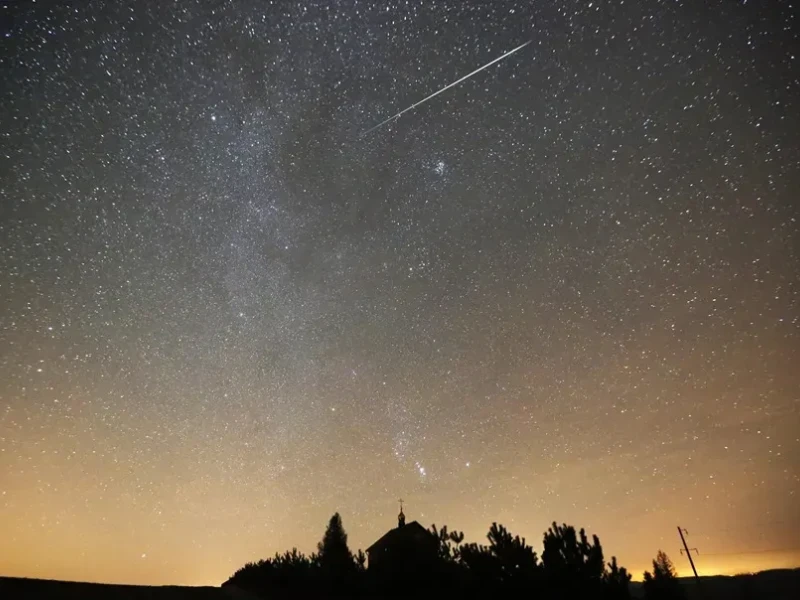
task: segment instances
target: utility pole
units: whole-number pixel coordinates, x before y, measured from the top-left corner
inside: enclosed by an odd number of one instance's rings
[[[681,551],[681,555],[685,552],[688,558],[695,577],[699,585],[699,578],[694,562],[692,558],[690,549],[689,549],[685,539],[684,532],[687,536],[689,532],[679,526],[677,526],[678,532],[684,547]],[[692,548],[695,552],[699,554],[697,548]]]

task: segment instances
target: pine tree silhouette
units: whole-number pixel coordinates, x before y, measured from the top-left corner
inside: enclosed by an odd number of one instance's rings
[[[347,535],[343,527],[341,517],[337,511],[330,519],[322,540],[318,543],[318,557],[322,578],[333,591],[340,591],[352,585],[357,575],[358,569],[355,559],[347,544]]]
[[[631,576],[625,568],[618,565],[616,558],[613,556],[604,577],[606,585],[606,590],[605,597],[610,599],[627,600],[630,596],[629,585],[631,580]]]
[[[360,548],[355,556],[355,561],[357,568],[358,572],[363,572],[366,570],[366,566],[367,558],[364,552]]]
[[[562,594],[566,597],[587,597],[624,599],[629,597],[628,584],[630,577],[626,570],[618,566],[614,557],[607,570],[599,538],[594,534],[590,543],[584,529],[577,532],[574,527],[564,524],[559,526],[555,521],[544,537],[544,547],[542,559],[546,584],[551,594]]]
[[[666,553],[659,550],[656,557],[653,561],[653,573],[646,571],[644,573],[644,583],[645,597],[649,600],[681,600],[687,597],[686,592],[678,580],[676,571],[672,562]]]

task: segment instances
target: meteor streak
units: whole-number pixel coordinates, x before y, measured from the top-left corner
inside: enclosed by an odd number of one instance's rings
[[[362,136],[366,135],[388,123],[397,119],[403,114],[417,107],[450,88],[455,86],[485,69],[527,46],[533,40],[531,40],[515,48],[455,81],[451,83],[401,111],[378,124],[363,133]]]

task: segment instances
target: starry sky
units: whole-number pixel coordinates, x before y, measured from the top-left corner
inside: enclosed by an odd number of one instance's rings
[[[734,572],[800,564],[800,163],[800,22],[790,3],[716,1],[392,2],[122,1],[2,2],[0,73],[0,574],[135,583],[218,584],[244,563],[292,547],[312,551],[333,511],[340,511],[353,548],[365,548],[396,523],[397,498],[405,498],[407,518],[463,530],[470,541],[482,541],[491,521],[499,521],[540,548],[542,533],[554,519],[585,527],[638,576],[661,548],[687,573],[675,526],[687,527],[701,573]],[[364,130],[526,41],[527,47],[366,136]]]

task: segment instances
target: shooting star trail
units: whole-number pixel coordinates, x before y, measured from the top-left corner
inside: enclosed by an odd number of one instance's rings
[[[485,69],[513,54],[530,44],[532,40],[529,41],[513,49],[508,52],[484,65],[472,72],[451,83],[401,111],[362,133],[362,137],[370,133],[392,121],[396,120],[403,114],[417,107],[445,91],[455,86]]]

